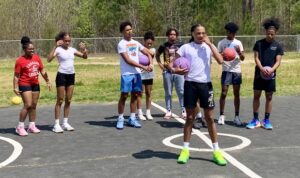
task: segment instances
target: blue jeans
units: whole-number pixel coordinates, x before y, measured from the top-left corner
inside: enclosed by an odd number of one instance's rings
[[[176,91],[179,101],[179,103],[182,109],[184,109],[184,101],[183,97],[184,91],[184,77],[183,75],[173,74],[169,73],[171,72],[164,71],[163,74],[163,82],[164,86],[165,96],[166,109],[170,111],[172,108],[172,96],[173,84],[175,84],[175,87]]]

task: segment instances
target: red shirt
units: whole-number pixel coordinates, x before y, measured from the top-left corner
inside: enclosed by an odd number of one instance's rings
[[[40,58],[37,54],[35,54],[30,58],[26,58],[25,56],[21,56],[16,60],[15,67],[15,73],[21,74],[20,75],[18,84],[20,85],[18,86],[25,86],[38,85],[39,83],[38,77],[39,73],[43,68],[43,64]]]

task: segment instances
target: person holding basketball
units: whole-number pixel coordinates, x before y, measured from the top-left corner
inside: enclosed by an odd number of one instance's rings
[[[116,125],[116,129],[124,129],[124,115],[125,103],[129,95],[129,91],[131,93],[130,108],[130,116],[128,121],[128,125],[140,129],[141,125],[135,116],[137,108],[137,99],[138,95],[141,95],[142,89],[141,70],[148,72],[151,72],[153,67],[151,63],[147,66],[139,64],[138,54],[141,52],[148,57],[149,60],[152,61],[151,55],[147,49],[137,41],[132,38],[133,34],[132,25],[130,21],[125,21],[120,24],[119,31],[123,34],[123,38],[118,44],[118,54],[120,55],[120,59],[121,80],[121,84],[120,88],[121,92],[118,104],[118,114],[119,114]]]
[[[36,109],[40,93],[40,87],[38,77],[40,73],[46,82],[48,88],[50,92],[51,88],[51,84],[48,76],[41,59],[35,52],[34,46],[29,37],[25,36],[21,39],[22,48],[25,53],[17,59],[15,65],[14,76],[13,81],[14,93],[17,95],[21,95],[24,105],[20,112],[19,117],[19,123],[16,129],[16,133],[21,136],[27,136],[28,132],[33,133],[40,133],[40,130],[36,127],[35,123],[36,119]],[[28,114],[29,118],[29,125],[27,131],[25,130],[25,126],[24,122]]]
[[[56,56],[59,64],[58,71],[56,77],[57,100],[55,107],[55,122],[52,130],[56,133],[61,133],[65,130],[68,131],[72,131],[75,129],[68,123],[68,118],[70,110],[71,99],[72,99],[75,82],[75,73],[74,62],[75,56],[87,59],[87,50],[83,42],[79,43],[79,51],[72,47],[70,47],[71,37],[69,33],[61,31],[55,38],[56,42],[54,47],[48,56],[46,61],[51,62]],[[64,117],[61,127],[60,124],[61,106],[65,100],[64,109]]]
[[[209,134],[212,141],[213,155],[213,161],[219,165],[224,166],[228,163],[224,158],[218,144],[216,126],[214,122],[213,115],[213,110],[215,105],[214,101],[214,97],[213,86],[212,87],[210,72],[211,74],[211,57],[215,58],[218,64],[223,64],[223,59],[221,55],[218,51],[216,47],[210,41],[206,33],[205,27],[199,24],[191,26],[191,33],[192,37],[190,42],[180,47],[177,52],[177,57],[183,57],[190,61],[191,66],[189,70],[185,69],[176,68],[172,68],[172,72],[179,74],[184,75],[185,79],[184,86],[184,104],[187,114],[186,121],[184,127],[184,137],[183,148],[178,158],[177,162],[181,164],[185,164],[189,159],[189,147],[191,136],[192,129],[195,117],[197,113],[196,110],[198,100],[201,106],[204,110],[204,117],[206,121],[208,129]]]
[[[154,75],[154,71],[153,70],[150,72],[144,71],[141,73],[141,77],[142,81],[143,91],[145,91],[146,99],[146,117],[144,117],[141,106],[142,104],[142,95],[138,96],[137,101],[138,116],[140,120],[144,120],[148,119],[149,120],[153,120],[150,109],[151,108],[152,92],[152,88]],[[155,54],[155,48],[153,48],[153,44],[155,39],[154,36],[154,35],[151,31],[144,33],[144,41],[143,46],[147,49],[148,49],[151,54],[152,58],[152,60]],[[153,59],[151,62],[150,60],[150,64],[154,67],[153,63]],[[142,55],[144,54],[139,54]]]
[[[235,115],[233,122],[238,126],[242,125],[239,115],[240,101],[240,86],[242,82],[241,63],[245,57],[243,53],[244,50],[241,42],[235,38],[236,33],[239,29],[237,25],[233,22],[229,22],[224,27],[227,33],[227,37],[218,42],[218,50],[222,55],[226,48],[232,48],[236,50],[235,58],[229,62],[223,54],[224,60],[222,67],[222,71],[221,80],[222,90],[219,101],[220,105],[220,115],[217,123],[224,126],[225,120],[224,110],[225,106],[225,101],[228,91],[229,85],[233,86],[234,99]]]
[[[179,103],[182,111],[181,116],[184,120],[186,116],[186,112],[183,103],[183,98],[184,88],[183,90],[184,79],[182,75],[175,74],[171,72],[169,65],[170,63],[175,57],[176,51],[184,44],[177,40],[177,38],[179,34],[178,30],[174,28],[169,28],[166,33],[166,34],[168,41],[159,46],[159,47],[156,54],[156,59],[159,66],[162,71],[164,88],[165,94],[165,100],[167,112],[164,117],[164,119],[170,119],[172,116],[172,95],[173,85],[175,85],[176,92],[178,97]],[[162,64],[160,57],[162,53],[163,55],[164,62]]]
[[[268,130],[272,130],[273,127],[270,121],[270,116],[272,108],[272,98],[273,94],[276,90],[276,70],[280,65],[282,57],[284,53],[282,46],[275,40],[276,34],[280,26],[279,21],[277,18],[272,17],[264,20],[263,25],[266,35],[265,39],[257,40],[253,48],[254,54],[254,59],[256,64],[255,69],[254,79],[253,86],[254,93],[253,102],[253,119],[245,127],[249,129],[252,129],[263,126],[262,127]],[[260,97],[263,90],[265,91],[266,102],[265,103],[265,114],[264,119],[261,124],[259,120],[259,115]],[[269,66],[270,68],[265,67]]]

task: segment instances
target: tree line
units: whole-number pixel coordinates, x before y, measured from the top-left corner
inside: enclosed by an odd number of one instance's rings
[[[137,36],[142,36],[145,31],[153,31],[156,36],[164,36],[167,28],[174,27],[178,29],[181,35],[190,35],[190,27],[194,24],[199,23],[205,26],[210,35],[224,35],[224,24],[228,22],[235,22],[240,26],[239,35],[247,35],[262,34],[263,30],[261,23],[265,18],[273,16],[279,18],[281,22],[280,34],[299,34],[300,30],[300,0],[162,0],[77,0],[0,0],[0,12],[2,12],[0,19],[1,24],[0,29],[0,40],[6,40],[19,39],[24,35],[30,36],[31,38],[40,39],[54,38],[55,34],[62,30],[71,32],[72,36],[81,38],[102,37],[111,37],[120,36],[119,29],[119,23],[127,19],[132,22]]]

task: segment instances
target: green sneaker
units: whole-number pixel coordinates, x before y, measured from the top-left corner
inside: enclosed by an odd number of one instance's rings
[[[189,158],[189,150],[185,148],[184,147],[181,151],[181,152],[178,158],[177,163],[182,164],[186,164],[188,162]]]
[[[213,160],[217,165],[224,166],[228,163],[227,162],[224,158],[221,151],[219,150],[217,150],[213,152]]]

